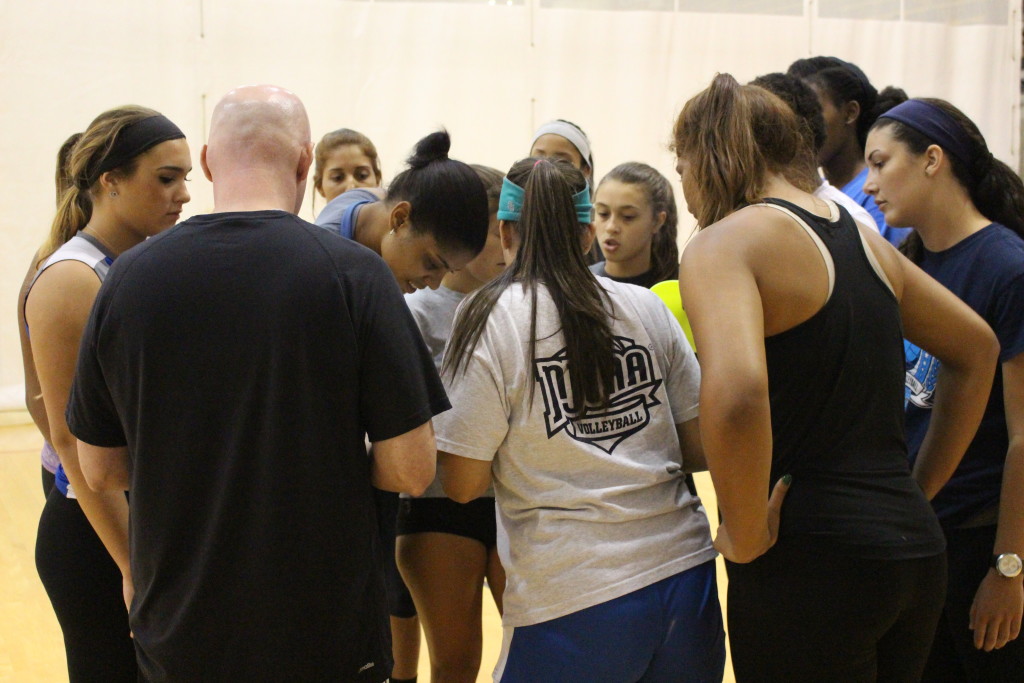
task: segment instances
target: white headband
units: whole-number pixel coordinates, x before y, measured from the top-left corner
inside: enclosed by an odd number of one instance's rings
[[[537,130],[531,143],[531,148],[538,138],[547,134],[553,134],[558,135],[570,141],[579,152],[581,156],[585,161],[591,172],[593,172],[593,163],[589,141],[579,128],[569,123],[559,120],[554,120],[543,125]]]

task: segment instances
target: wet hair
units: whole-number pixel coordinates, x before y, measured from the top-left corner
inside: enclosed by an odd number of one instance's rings
[[[528,358],[531,368],[536,358],[538,286],[545,286],[557,309],[566,351],[566,360],[575,412],[585,415],[590,409],[605,405],[613,386],[615,362],[607,294],[589,269],[582,248],[589,226],[579,223],[572,196],[588,186],[584,175],[567,162],[529,158],[513,164],[507,178],[525,191],[520,221],[512,224],[520,240],[516,257],[503,273],[473,294],[459,310],[441,371],[453,376],[465,369],[497,300],[507,288],[516,283],[521,284],[530,294],[531,318]]]
[[[791,165],[799,162],[804,140],[796,115],[782,100],[760,87],[740,84],[730,74],[717,74],[709,87],[688,101],[674,124],[672,149],[678,157],[685,159],[701,192],[695,218],[701,228],[709,226],[736,210],[759,200],[770,173],[778,173],[788,178],[792,175]],[[801,187],[809,192],[814,189]]]
[[[678,214],[671,183],[659,172],[649,165],[637,162],[627,162],[614,167],[601,181],[598,188],[610,179],[621,183],[639,186],[643,191],[654,217],[664,211],[666,216],[664,223],[654,235],[651,244],[651,269],[659,280],[677,279],[679,264],[679,255],[677,241]]]
[[[980,130],[964,113],[948,102],[940,99],[919,98],[940,109],[954,121],[971,148],[971,159],[963,161],[947,152],[945,156],[949,163],[954,177],[967,192],[976,209],[989,220],[1000,223],[1024,238],[1024,184],[1019,175],[1006,164],[993,156]],[[873,129],[887,129],[894,139],[906,145],[913,154],[923,155],[929,146],[937,143],[918,131],[896,120],[883,117],[874,124]],[[898,248],[913,261],[919,262],[923,254],[923,244],[918,233],[913,230]]]
[[[98,179],[90,183],[91,175],[111,150],[120,132],[128,126],[159,114],[151,109],[133,105],[127,105],[103,113],[94,119],[68,152],[65,178],[57,180],[58,184],[67,183],[66,188],[60,197],[56,214],[48,236],[39,251],[38,264],[42,263],[55,251],[88,224],[91,217],[93,195]],[[126,178],[133,175],[137,167],[137,156],[112,171]]]
[[[854,101],[858,103],[860,111],[856,124],[856,132],[859,144],[862,150],[866,143],[867,134],[873,124],[885,111],[907,99],[907,95],[903,90],[891,86],[886,88],[880,94],[872,85],[862,70],[854,64],[832,57],[814,57],[795,61],[788,69],[787,74],[801,78],[810,84],[818,87],[836,107],[840,107],[847,102]]]
[[[470,166],[477,174],[481,181],[484,185],[488,202],[488,208],[489,214],[494,214],[498,211],[498,206],[504,174],[498,170],[488,166],[477,164],[470,164]]]
[[[347,145],[356,145],[370,161],[379,185],[382,180],[382,176],[379,158],[375,145],[368,137],[358,131],[343,128],[325,134],[317,144],[314,151],[315,167],[313,179],[314,189],[322,192],[323,177],[328,156],[338,148]]]
[[[488,201],[485,187],[477,172],[466,163],[448,158],[451,141],[447,131],[441,130],[430,134],[417,143],[413,154],[407,161],[409,168],[398,174],[388,186],[385,201],[391,204],[406,200],[410,205],[410,219],[415,233],[431,234],[442,249],[468,252],[474,256],[482,250],[486,242],[489,219]]]

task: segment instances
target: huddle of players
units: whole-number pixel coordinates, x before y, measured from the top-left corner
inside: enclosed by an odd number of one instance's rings
[[[709,528],[685,474],[710,466],[724,519],[714,544],[728,560],[730,637],[738,680],[918,680],[922,675],[993,680],[997,666],[1019,672],[1021,506],[1001,478],[1017,475],[1015,354],[1022,338],[1018,289],[1024,190],[991,156],[973,124],[947,103],[916,99],[887,112],[861,70],[833,58],[812,58],[744,87],[722,75],[683,109],[673,136],[685,198],[702,229],[683,257],[681,287],[701,353],[701,367],[665,306],[642,288],[676,276],[676,214],[670,183],[646,164],[620,164],[591,192],[594,157],[580,128],[557,120],[536,131],[529,158],[502,172],[447,159],[447,133],[428,135],[384,193],[377,154],[368,138],[347,129],[327,135],[315,150],[314,186],[328,201],[301,248],[292,244],[302,192],[311,155],[300,102],[281,90],[238,89],[221,102],[202,160],[217,200],[214,214],[190,220],[118,260],[89,320],[89,306],[116,255],[171,226],[188,197],[182,181],[191,166],[181,131],[153,111],[125,108],[101,115],[71,149],[54,233],[33,262],[23,293],[28,376],[37,374],[45,417],[37,422],[62,459],[40,526],[39,570],[62,625],[72,680],[134,678],[135,657],[152,680],[222,678],[383,680],[391,671],[387,640],[374,618],[386,593],[396,658],[392,680],[415,678],[420,614],[436,680],[475,680],[480,660],[480,605],[485,577],[507,627],[497,680],[721,680],[725,653]],[[239,130],[253,119],[301,133],[275,169],[290,180],[254,183]],[[310,618],[310,601],[281,591],[273,579],[292,570],[336,584]],[[881,242],[915,226],[906,253],[971,307],[965,306]],[[392,566],[386,592],[371,569],[391,536],[410,597]],[[352,242],[379,254],[406,295],[406,307],[373,274],[380,270]],[[823,199],[883,216],[871,234]],[[108,591],[82,610],[82,585],[94,585],[102,566]],[[117,588],[138,589],[132,609],[133,649]],[[81,337],[78,377],[67,413],[77,444],[63,420]],[[376,445],[368,464],[355,456],[365,432]],[[199,342],[267,337],[252,348]],[[350,529],[319,529],[323,515],[336,513]],[[438,477],[422,464],[433,457],[432,414],[438,453]],[[133,547],[128,554],[126,489],[130,486]],[[904,401],[904,336],[913,359]],[[370,496],[367,480],[404,497]],[[300,454],[343,452],[342,473],[326,457]],[[958,199],[974,213],[937,211]],[[903,442],[904,402],[914,479]],[[229,578],[240,587],[203,600]],[[595,235],[606,260],[589,264]],[[328,320],[340,299],[346,324]],[[319,624],[316,638],[295,623]],[[241,588],[262,597],[256,609]]]

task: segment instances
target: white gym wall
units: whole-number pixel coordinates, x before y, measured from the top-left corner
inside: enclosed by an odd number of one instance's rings
[[[377,143],[387,180],[395,174],[417,139],[443,124],[453,136],[453,157],[504,169],[527,152],[533,128],[551,118],[567,118],[581,125],[593,141],[597,177],[627,159],[649,162],[675,181],[672,156],[667,149],[672,121],[686,99],[707,85],[715,71],[732,72],[741,82],[770,71],[783,71],[794,59],[818,54],[835,55],[859,64],[877,88],[897,84],[913,96],[938,96],[952,101],[978,123],[995,154],[1017,168],[1019,156],[1020,3],[1005,0],[453,0],[90,0],[0,0],[0,112],[0,232],[7,246],[0,255],[0,381],[0,409],[23,405],[22,374],[15,313],[17,291],[33,253],[47,232],[54,208],[54,156],[61,142],[105,109],[130,102],[153,107],[174,120],[187,133],[195,164],[185,216],[210,210],[213,195],[197,164],[212,106],[231,86],[268,82],[292,89],[306,102],[315,138],[343,126],[362,131]],[[685,215],[679,230],[684,236],[693,222]],[[302,215],[313,216],[308,198]]]

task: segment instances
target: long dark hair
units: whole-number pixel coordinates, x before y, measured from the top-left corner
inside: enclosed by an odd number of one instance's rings
[[[643,191],[654,216],[664,211],[666,216],[664,223],[653,237],[651,245],[651,269],[660,281],[678,278],[679,258],[677,239],[678,214],[671,183],[659,172],[651,166],[638,162],[627,162],[617,166],[605,175],[598,187],[608,180],[614,180],[625,184],[638,185]]]
[[[965,162],[946,152],[946,158],[950,164],[954,177],[968,193],[971,201],[980,213],[988,219],[1002,224],[1024,238],[1024,182],[1010,167],[992,155],[982,134],[975,124],[955,106],[941,99],[918,98],[940,109],[956,122],[962,133],[970,140],[971,158]],[[896,120],[882,117],[876,122],[872,129],[888,128],[893,138],[903,143],[916,155],[922,155],[930,145],[937,143],[918,131]],[[919,262],[923,255],[923,245],[919,233],[912,231],[898,249],[913,261]]]
[[[531,363],[535,360],[537,329],[537,288],[544,285],[557,308],[567,355],[567,366],[574,403],[583,415],[591,408],[605,405],[614,382],[614,355],[608,296],[589,269],[582,248],[582,239],[589,228],[579,222],[572,197],[587,186],[585,176],[568,163],[531,158],[516,162],[507,175],[509,180],[524,189],[525,195],[520,220],[514,224],[519,240],[516,257],[503,274],[474,293],[459,310],[441,371],[453,377],[464,369],[476,346],[489,316],[501,294],[514,283],[521,283],[531,294],[531,318],[528,357]]]
[[[425,137],[418,142],[412,156],[407,160],[408,168],[397,175],[387,188],[386,202],[408,201],[411,205],[410,220],[416,232],[432,234],[441,248],[468,252],[475,256],[482,250],[486,241],[490,214],[486,189],[477,172],[467,164],[448,157],[451,141],[447,131],[441,130]]]

